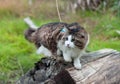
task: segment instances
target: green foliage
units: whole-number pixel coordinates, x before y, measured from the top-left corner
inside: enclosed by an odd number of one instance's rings
[[[104,0],[102,4],[100,5],[101,7],[102,10],[103,8],[103,12],[108,11],[106,10],[111,10],[116,16],[120,17],[120,0]]]
[[[116,30],[119,30],[120,24],[119,18],[115,17],[114,17],[111,15],[107,13],[106,15],[99,17],[102,19],[99,19],[99,23],[97,24],[95,30],[94,28],[95,33],[96,31],[100,31],[100,34],[103,34],[107,37],[111,37],[109,38],[114,37],[119,37],[119,36],[116,32]]]
[[[118,0],[114,1],[114,3],[112,9],[116,14],[119,18],[120,16],[120,0]]]
[[[100,39],[96,39],[96,42],[95,39],[92,39],[89,45],[88,50],[92,51],[101,49],[105,48],[109,48],[116,49],[120,51],[120,46],[119,48],[120,45],[120,43],[119,45],[120,41],[108,40],[103,41]]]
[[[43,56],[35,54],[35,50],[36,50],[33,44],[29,43],[26,39],[25,41],[24,35],[24,31],[27,27],[28,26],[24,23],[23,18],[16,18],[12,17],[14,18],[5,18],[0,21],[0,38],[1,36],[0,43],[0,50],[1,48],[0,53],[0,81],[3,81],[4,83],[9,82],[7,81],[14,83],[11,80],[15,79],[19,77],[23,74],[30,68],[34,65],[34,63],[42,57]],[[14,77],[10,76],[13,75],[14,75]],[[39,24],[41,23],[40,21]],[[43,22],[42,23],[43,25]]]

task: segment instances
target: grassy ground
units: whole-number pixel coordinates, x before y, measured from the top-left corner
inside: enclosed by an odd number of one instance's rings
[[[18,80],[20,76],[24,75],[24,73],[30,69],[34,64],[34,63],[42,57],[42,55],[39,55],[35,54],[36,49],[34,45],[25,40],[24,35],[24,31],[28,26],[24,23],[23,18],[25,18],[21,15],[17,15],[13,13],[14,9],[13,11],[12,9],[12,13],[6,9],[3,11],[2,7],[0,7],[0,84],[14,84],[16,80]],[[119,18],[108,12],[102,14],[88,11],[89,12],[79,12],[76,14],[67,14],[62,17],[62,20],[65,22],[71,23],[72,22],[78,22],[83,26],[87,29],[86,30],[90,33],[90,43],[87,50],[92,51],[104,48],[112,48],[117,50],[120,51],[120,35],[119,35],[114,31],[119,30],[120,30],[120,22]],[[45,12],[46,13],[43,9],[42,10],[43,11],[39,18],[34,17],[32,18],[35,23],[40,26],[41,25],[45,23],[59,21],[56,17],[57,17],[56,12],[55,15],[56,15],[54,18],[54,14],[53,11],[51,17],[48,13],[46,16]]]

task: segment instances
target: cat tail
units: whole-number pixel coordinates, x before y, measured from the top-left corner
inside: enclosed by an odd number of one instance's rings
[[[35,32],[38,28],[32,21],[29,17],[28,17],[24,19],[25,23],[29,26],[29,29],[25,30],[24,35],[27,40],[31,42],[34,42],[35,36]]]
[[[37,30],[38,28],[33,22],[30,18],[31,17],[27,17],[25,18],[24,19],[25,23],[32,29]]]

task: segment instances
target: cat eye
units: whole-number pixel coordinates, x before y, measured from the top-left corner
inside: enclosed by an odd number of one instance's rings
[[[68,37],[66,37],[65,40],[68,40]]]
[[[84,38],[83,34],[81,37],[82,38]]]
[[[76,40],[74,39],[71,40],[72,42]]]

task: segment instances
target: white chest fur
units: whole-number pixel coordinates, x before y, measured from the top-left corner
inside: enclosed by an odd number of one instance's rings
[[[74,65],[77,69],[81,69],[80,57],[84,54],[85,51],[83,50],[78,49],[77,47],[71,48],[66,47],[62,42],[62,41],[61,39],[58,43],[58,45],[57,45],[60,50],[62,51],[64,60],[68,62],[69,62],[73,61]]]
[[[78,57],[82,52],[83,51],[79,49],[75,47],[76,48],[72,48],[64,47],[64,51],[62,51],[72,58]]]

